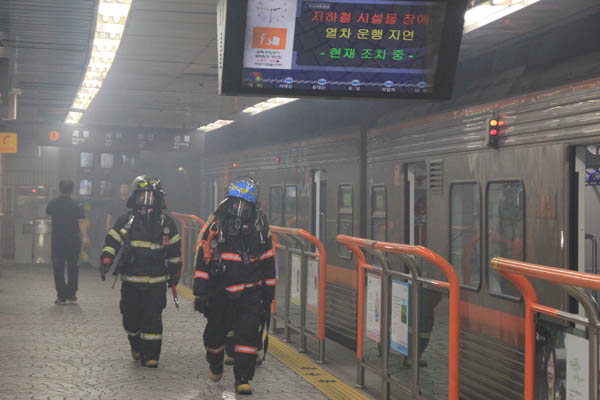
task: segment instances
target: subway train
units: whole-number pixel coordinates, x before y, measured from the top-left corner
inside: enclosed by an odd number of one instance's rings
[[[523,398],[523,301],[515,287],[491,269],[489,259],[498,256],[582,271],[597,273],[597,238],[600,234],[600,65],[597,43],[579,40],[598,30],[597,13],[519,42],[487,51],[459,62],[453,98],[450,102],[403,102],[381,115],[360,114],[365,120],[293,139],[283,131],[249,147],[242,136],[214,140],[222,143],[243,143],[234,150],[204,153],[197,169],[200,192],[198,213],[204,217],[214,209],[231,178],[251,174],[261,182],[261,204],[273,225],[303,228],[320,238],[327,250],[327,337],[354,350],[356,341],[357,272],[352,254],[335,240],[337,234],[426,246],[451,262],[461,281],[461,399],[503,400]],[[447,302],[431,288],[421,294],[428,304],[420,311],[436,316],[424,359],[432,359],[431,353],[447,351]],[[541,303],[576,313],[578,304],[554,286],[534,282]],[[424,387],[443,388],[446,369],[431,364],[421,369]],[[434,278],[444,278],[432,266],[422,263],[422,274]],[[550,379],[551,372],[541,367],[539,379]],[[502,121],[503,127],[490,127],[490,120]],[[549,398],[539,391],[538,398]]]
[[[490,268],[490,258],[499,256],[578,270],[593,270],[590,241],[600,234],[600,110],[600,82],[599,78],[489,102],[372,127],[359,126],[327,136],[205,157],[201,171],[202,194],[200,216],[208,215],[220,200],[229,179],[248,174],[256,176],[261,182],[261,204],[273,225],[303,228],[319,237],[326,246],[328,257],[327,336],[353,349],[356,338],[356,264],[348,250],[336,242],[336,234],[344,234],[386,241],[426,246],[447,259],[457,271],[461,284],[461,398],[496,399],[520,398],[523,384],[523,302],[516,288]],[[573,311],[576,306],[556,288],[536,283],[540,300],[547,305]],[[489,121],[493,118],[504,123],[498,144],[490,143]],[[424,265],[423,274],[439,277],[433,269]],[[438,305],[435,312],[439,316],[448,310]]]

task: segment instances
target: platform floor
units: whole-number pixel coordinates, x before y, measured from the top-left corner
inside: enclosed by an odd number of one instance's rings
[[[164,328],[163,348],[158,369],[147,369],[131,359],[128,342],[122,327],[118,304],[120,295],[119,284],[111,290],[112,280],[101,281],[97,272],[87,269],[80,269],[78,305],[58,306],[54,304],[56,295],[50,266],[0,266],[0,399],[201,399],[217,399],[230,400],[239,398],[274,399],[326,399],[324,395],[272,356],[268,356],[266,363],[257,370],[253,383],[255,391],[254,396],[236,396],[233,387],[233,371],[227,367],[222,381],[216,384],[208,380],[201,335],[204,327],[204,318],[193,310],[191,302],[181,298],[181,311],[177,312],[171,298],[163,314]]]

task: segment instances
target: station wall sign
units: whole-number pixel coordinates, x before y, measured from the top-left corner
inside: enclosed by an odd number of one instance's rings
[[[17,133],[0,133],[0,153],[18,153],[18,137]]]

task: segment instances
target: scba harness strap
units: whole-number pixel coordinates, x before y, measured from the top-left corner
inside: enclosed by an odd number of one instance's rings
[[[131,240],[131,234],[133,225],[136,219],[136,214],[133,212],[128,220],[120,231],[120,233],[123,239],[123,247],[126,252],[130,251],[131,248],[147,248],[151,250],[164,250],[163,259],[166,259],[166,247],[172,244],[170,238],[169,240],[170,229],[166,224],[166,219],[165,215],[161,213],[160,218],[161,243],[160,244],[144,241]],[[114,275],[118,275],[120,271],[116,269],[113,273]],[[133,255],[128,262],[133,263]]]

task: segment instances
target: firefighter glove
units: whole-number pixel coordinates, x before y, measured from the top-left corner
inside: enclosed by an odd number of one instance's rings
[[[274,298],[274,288],[272,287],[264,287],[262,293],[262,299],[265,304],[269,305],[273,302]]]
[[[209,306],[209,295],[207,294],[201,294],[197,296],[196,296],[195,300],[194,305],[195,310],[205,315],[206,316],[208,312]]]
[[[110,269],[111,266],[113,261],[111,258],[107,257],[103,257],[101,260],[100,268],[100,272],[101,278],[103,281],[106,279],[106,275]]]

